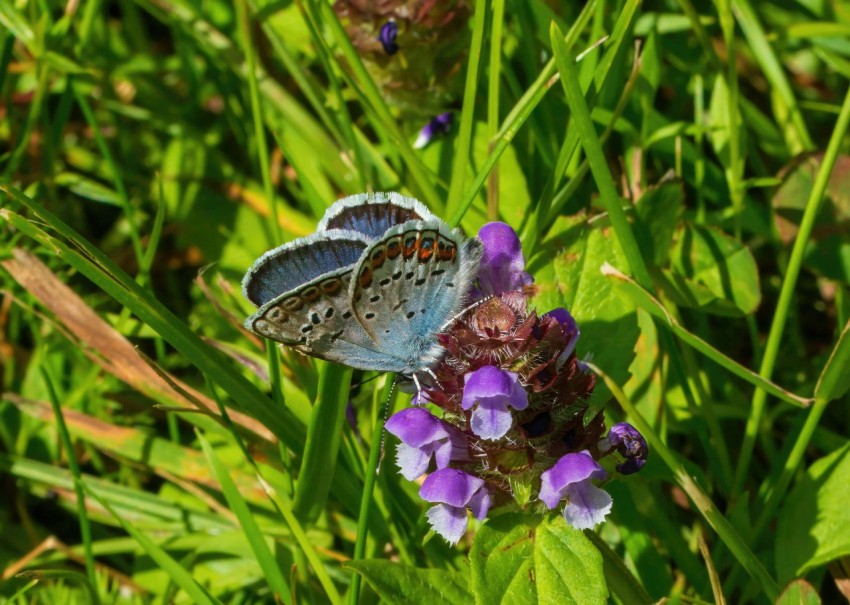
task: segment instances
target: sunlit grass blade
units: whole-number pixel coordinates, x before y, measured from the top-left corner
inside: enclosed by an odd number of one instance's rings
[[[783,280],[764,351],[759,374],[766,379],[770,379],[774,370],[791,308],[807,248],[822,204],[827,186],[850,124],[850,89],[848,89],[844,99],[841,112],[837,119],[824,156],[808,197],[799,230],[796,236]],[[760,389],[754,393],[751,407],[742,442],[735,479],[735,491],[739,492],[743,487],[748,473],[756,438],[759,431],[763,412],[767,397],[767,391]]]
[[[77,512],[79,519],[80,531],[84,548],[87,576],[95,605],[100,601],[96,593],[97,579],[95,571],[95,562],[91,547],[92,539],[91,527],[86,507],[85,495],[81,485],[81,473],[71,438],[63,417],[62,409],[51,380],[46,369],[42,366],[41,371],[42,379],[45,383],[55,418],[59,434],[65,450],[70,470],[74,479],[74,485],[77,501]]]
[[[64,223],[12,187],[0,184],[0,191],[31,209],[41,219],[84,250],[88,258],[70,249],[67,245],[38,228],[31,222],[5,209],[0,212],[0,216],[27,235],[53,251],[126,307],[131,310],[209,376],[213,377],[245,412],[259,420],[277,436],[297,452],[305,437],[298,427],[300,423],[286,410],[276,409],[268,398],[233,368],[222,354],[208,346],[170,311],[146,292],[110,260],[87,243]]]
[[[466,77],[460,121],[454,152],[450,183],[446,206],[446,214],[452,214],[461,194],[464,183],[472,138],[474,111],[477,100],[477,91],[479,66],[483,53],[484,33],[487,16],[486,6],[488,2],[479,2],[475,4],[472,27],[472,38],[469,51],[469,58],[466,64]]]
[[[660,324],[671,330],[676,337],[689,346],[740,378],[788,403],[800,407],[806,407],[812,404],[811,399],[798,396],[778,386],[736,362],[713,347],[705,341],[684,329],[674,317],[664,308],[663,304],[642,288],[632,279],[615,268],[606,264],[601,268],[604,274],[615,281],[634,302],[658,320]]]
[[[203,451],[221,486],[222,492],[228,503],[230,509],[237,519],[249,545],[263,571],[266,580],[278,599],[290,605],[290,588],[279,566],[260,529],[256,523],[248,506],[230,475],[206,439],[199,432],[197,436]]]
[[[775,599],[779,592],[779,587],[760,561],[726,518],[685,468],[676,453],[669,449],[661,438],[647,422],[619,386],[600,369],[589,362],[589,367],[604,380],[616,399],[628,416],[630,420],[645,438],[652,452],[659,456],[672,473],[678,485],[688,496],[699,512],[754,580],[759,584],[761,589],[769,599]]]
[[[113,510],[109,503],[100,497],[83,482],[84,487],[91,497],[98,501],[102,506],[110,512],[118,523],[133,539],[137,541],[156,564],[167,573],[170,578],[196,603],[200,605],[214,605],[220,603],[208,594],[193,578],[191,574],[164,550],[143,533],[135,528],[132,524],[127,522]]]

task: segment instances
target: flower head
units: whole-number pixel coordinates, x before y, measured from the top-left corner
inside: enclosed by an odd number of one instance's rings
[[[403,476],[409,480],[414,480],[426,472],[433,457],[439,470],[446,468],[452,460],[469,461],[467,439],[459,429],[437,418],[424,408],[406,408],[389,418],[385,426],[386,430],[401,440],[397,450],[397,463]]]
[[[626,461],[616,465],[616,470],[625,475],[632,474],[638,471],[645,465],[648,454],[648,446],[642,435],[630,424],[624,422],[615,424],[611,427],[607,436],[600,441],[599,448],[603,455],[616,450]]]
[[[387,21],[380,29],[377,39],[381,44],[385,53],[388,55],[393,55],[397,53],[399,49],[396,39],[398,34],[398,27],[395,21]]]
[[[428,145],[434,137],[446,134],[450,131],[453,121],[453,114],[450,112],[444,112],[431,119],[420,131],[416,140],[413,145],[413,149],[421,149]]]
[[[433,529],[452,544],[457,543],[466,531],[468,522],[466,510],[468,507],[477,519],[484,519],[491,505],[490,495],[485,485],[484,480],[459,470],[450,468],[445,468],[430,474],[422,484],[419,493],[422,500],[438,503],[428,510],[426,515]]]
[[[480,293],[484,295],[496,295],[515,290],[521,290],[523,286],[530,285],[533,280],[529,274],[524,271],[525,263],[519,239],[517,235],[509,225],[499,222],[493,222],[484,225],[479,232],[478,236],[484,244],[484,252],[479,266],[478,279]]]
[[[428,376],[420,377],[416,400],[440,408],[444,415],[439,419],[424,408],[411,408],[391,417],[386,427],[403,441],[397,452],[402,474],[411,479],[428,470],[433,459],[438,470],[426,477],[419,495],[435,505],[427,511],[429,522],[448,541],[456,543],[467,529],[467,508],[482,519],[490,507],[515,502],[527,510],[534,510],[531,499],[539,496],[538,510],[563,506],[564,519],[576,528],[591,528],[603,521],[613,505],[610,495],[593,483],[606,479],[606,473],[596,458],[616,452],[626,460],[616,468],[623,474],[640,467],[646,459],[646,444],[632,427],[615,425],[604,439],[605,424],[602,412],[589,413],[589,400],[597,378],[575,357],[579,330],[576,319],[565,309],[557,308],[540,315],[531,307],[527,285],[531,284],[517,234],[505,223],[486,224],[479,233],[485,250],[469,300],[479,302],[437,337],[445,352],[439,362],[429,368]]]
[[[541,474],[541,486],[539,497],[550,510],[556,508],[562,499],[567,498],[563,513],[567,523],[578,529],[591,529],[604,520],[612,506],[612,499],[608,493],[592,484],[591,479],[606,479],[606,473],[600,464],[586,451],[567,454],[560,458],[555,465]]]
[[[476,406],[472,413],[471,424],[473,432],[481,438],[493,440],[503,437],[512,426],[513,418],[508,408],[523,410],[528,406],[528,394],[519,382],[518,374],[490,365],[486,365],[466,375],[461,406],[466,411]]]

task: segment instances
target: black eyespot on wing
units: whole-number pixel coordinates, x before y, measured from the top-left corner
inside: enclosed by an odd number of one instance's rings
[[[372,319],[375,317],[375,313],[369,312],[364,315],[364,318],[367,319],[371,320]]]
[[[318,313],[314,312],[313,312],[310,319],[313,324],[318,324],[322,321]]]
[[[325,312],[325,318],[329,318],[333,317],[334,313],[334,308],[332,307],[328,307]]]

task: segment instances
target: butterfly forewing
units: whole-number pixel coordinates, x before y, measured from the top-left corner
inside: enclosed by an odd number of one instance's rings
[[[390,229],[364,251],[355,267],[350,287],[351,306],[354,315],[372,339],[378,350],[389,351],[409,365],[408,372],[419,371],[435,362],[441,351],[436,336],[447,322],[464,307],[482,253],[480,241],[474,239],[465,241],[440,220],[410,222]]]
[[[302,286],[327,273],[354,265],[368,244],[367,238],[359,233],[348,231],[331,231],[323,233],[317,233],[298,239],[267,252],[255,262],[247,272],[242,283],[243,294],[252,302],[260,307],[283,294]]]

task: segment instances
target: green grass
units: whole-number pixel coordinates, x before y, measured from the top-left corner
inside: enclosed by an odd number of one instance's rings
[[[520,233],[540,312],[566,305],[580,323],[579,355],[591,354],[600,377],[592,405],[611,423],[628,419],[650,442],[650,461],[641,473],[610,482],[614,511],[592,536],[614,602],[774,603],[791,579],[805,578],[827,603],[840,600],[829,561],[850,555],[850,537],[827,530],[850,523],[836,505],[850,496],[843,484],[850,427],[845,366],[850,315],[850,14],[838,4],[601,0],[586,3],[505,0],[472,3],[462,27],[442,25],[419,47],[402,31],[398,56],[362,50],[374,31],[358,36],[328,0],[0,1],[0,470],[5,496],[0,506],[0,600],[35,602],[373,603],[419,585],[419,602],[431,602],[442,585],[447,599],[473,600],[482,580],[467,556],[494,539],[492,518],[453,548],[429,533],[417,487],[394,472],[395,440],[380,433],[391,379],[312,360],[254,337],[240,326],[251,308],[238,289],[244,271],[263,251],[311,232],[327,206],[340,197],[366,191],[397,191],[417,198],[471,236],[488,220],[504,220]],[[436,112],[454,111],[452,132],[414,150],[417,132]],[[538,546],[559,554],[580,552],[557,543],[546,528]],[[409,405],[409,395],[396,392],[390,411]]]

